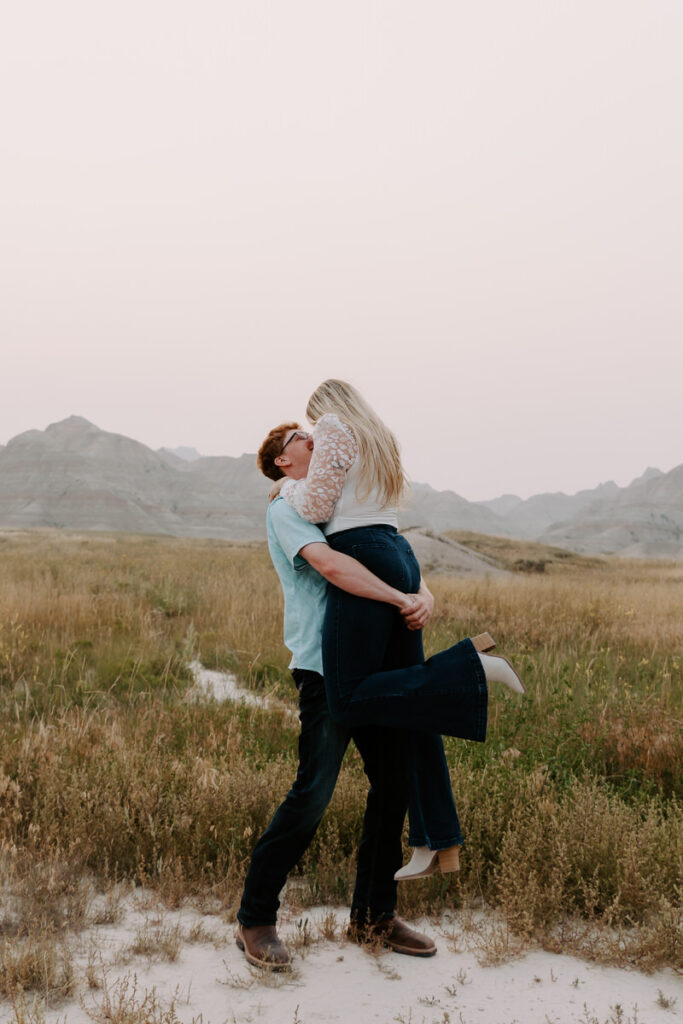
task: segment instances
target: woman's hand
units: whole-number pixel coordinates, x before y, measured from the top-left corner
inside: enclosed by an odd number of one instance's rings
[[[272,484],[269,493],[269,502],[272,502],[275,498],[279,496],[280,491],[284,483],[287,478],[283,477],[278,480]]]

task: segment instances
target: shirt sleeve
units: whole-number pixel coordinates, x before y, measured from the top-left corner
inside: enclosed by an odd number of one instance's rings
[[[325,536],[318,527],[300,517],[296,511],[283,500],[276,498],[269,507],[270,524],[283,551],[295,570],[300,570],[308,566],[308,562],[298,554],[302,548],[311,543],[327,543]]]
[[[333,414],[325,414],[318,422],[313,432],[314,448],[307,476],[299,480],[286,480],[280,491],[282,498],[296,510],[300,516],[312,523],[323,523],[332,518],[336,503],[342,491],[348,471],[354,463],[358,455],[358,445],[352,431]]]

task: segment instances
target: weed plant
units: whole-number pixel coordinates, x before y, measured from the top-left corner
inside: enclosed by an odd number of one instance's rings
[[[295,776],[297,723],[283,711],[191,699],[190,660],[234,672],[246,687],[275,693],[293,709],[297,702],[281,637],[282,607],[279,587],[264,546],[158,538],[28,532],[0,535],[0,871],[7,910],[0,922],[5,993],[38,970],[18,959],[37,939],[84,917],[88,884],[127,879],[155,883],[171,906],[210,887],[230,909],[238,900],[251,848]],[[401,910],[409,916],[483,901],[501,908],[507,934],[588,955],[642,965],[681,964],[681,697],[683,690],[683,568],[679,565],[594,560],[548,555],[542,572],[527,569],[540,553],[500,541],[492,558],[518,571],[501,580],[430,579],[437,610],[425,635],[426,654],[487,628],[522,672],[528,692],[524,699],[496,690],[490,696],[488,741],[483,745],[446,740],[456,800],[466,839],[459,876],[436,876],[401,888]],[[287,893],[293,905],[349,902],[367,783],[354,750],[347,756],[332,804]],[[69,987],[68,969],[56,964],[42,968],[46,986]]]

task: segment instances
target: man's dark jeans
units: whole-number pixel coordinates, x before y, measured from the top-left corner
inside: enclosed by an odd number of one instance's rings
[[[295,782],[254,849],[237,918],[246,927],[275,924],[281,890],[289,873],[309,846],[332,795],[349,740],[353,738],[361,754],[370,785],[358,857],[356,884],[351,908],[354,919],[371,922],[394,914],[397,890],[393,875],[402,862],[401,836],[410,793],[412,760],[408,755],[410,742],[403,730],[370,728],[348,729],[333,722],[329,712],[323,679],[317,673],[295,670],[293,674],[299,690],[301,731],[299,741],[299,766]]]

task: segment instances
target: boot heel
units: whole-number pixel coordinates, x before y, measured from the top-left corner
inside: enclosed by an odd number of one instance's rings
[[[496,644],[489,632],[484,632],[471,638],[476,651],[482,653],[489,651],[495,648]]]
[[[438,856],[439,866],[442,873],[454,872],[459,870],[459,847],[455,846],[447,849],[438,851]]]

